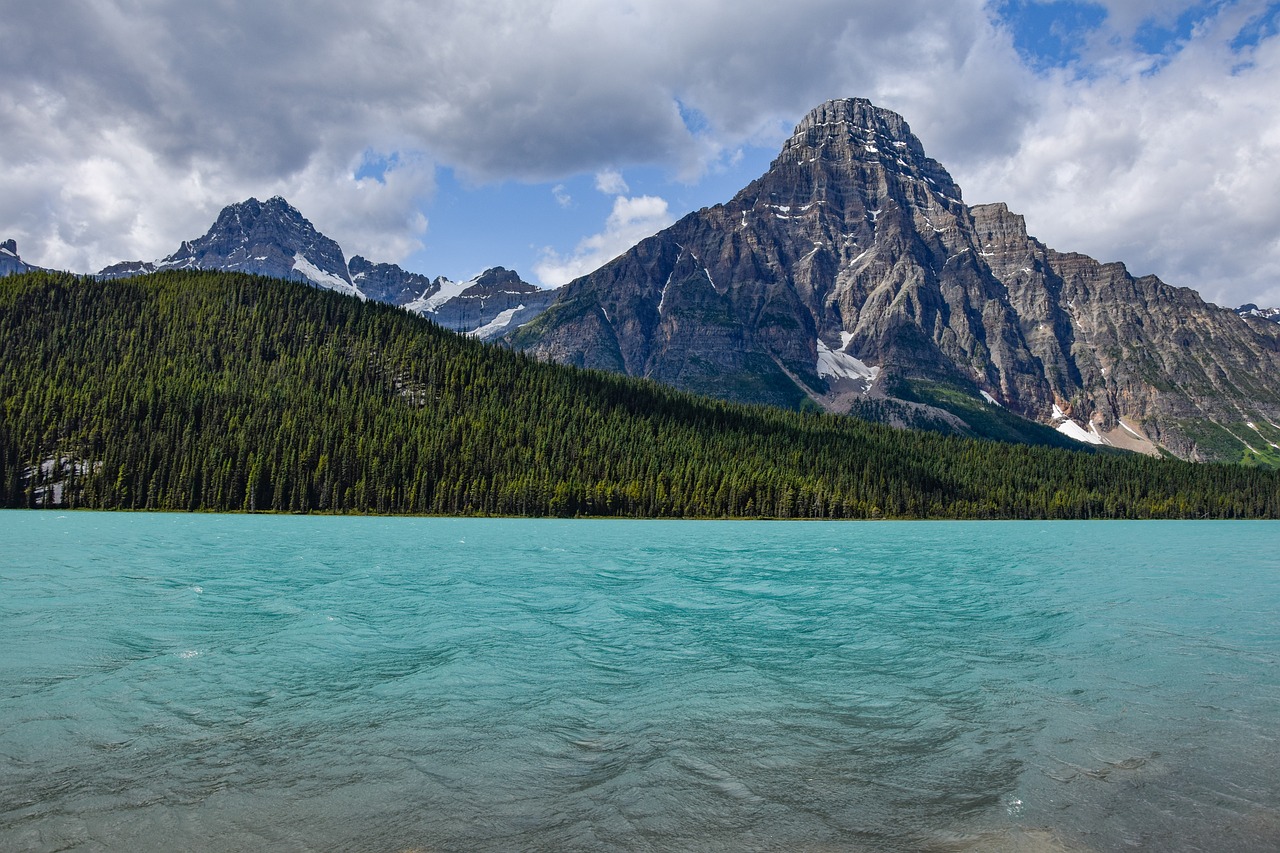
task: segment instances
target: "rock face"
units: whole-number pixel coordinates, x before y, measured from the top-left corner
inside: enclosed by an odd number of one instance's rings
[[[384,263],[375,264],[358,255],[351,258],[347,266],[352,281],[365,295],[369,299],[396,305],[405,305],[433,287],[432,280],[427,276],[408,272],[396,265]]]
[[[1027,342],[1040,363],[1059,417],[1064,413],[1086,426],[1093,439],[1128,447],[1139,439],[1191,459],[1237,459],[1250,453],[1269,458],[1280,440],[1280,374],[1280,328],[1271,323],[1244,320],[1235,312],[1205,303],[1192,289],[1168,286],[1154,276],[1135,278],[1119,263],[1102,264],[1084,255],[1052,251],[1026,234],[1023,219],[997,204],[974,207],[974,221],[989,267],[1007,288]]]
[[[946,169],[928,157],[902,117],[858,98],[824,103],[801,121],[768,172],[726,203],[691,214],[595,272],[570,283],[543,316],[509,336],[513,345],[553,360],[647,376],[687,389],[745,401],[794,405],[808,397],[832,411],[867,410],[868,401],[899,402],[933,412],[940,423],[958,416],[978,433],[977,419],[945,401],[967,394],[977,408],[1000,407],[1081,440],[1154,452],[1158,446],[1192,460],[1272,456],[1280,433],[1280,325],[1245,320],[1153,277],[1134,279],[1121,264],[1101,264],[1082,255],[1055,253],[1027,235],[1022,219],[999,204],[968,207]]]

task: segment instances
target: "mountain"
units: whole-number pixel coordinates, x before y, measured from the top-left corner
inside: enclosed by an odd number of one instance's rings
[[[101,278],[118,278],[169,269],[195,269],[237,271],[282,279],[308,282],[317,286],[364,298],[364,294],[352,282],[341,247],[321,233],[283,198],[275,197],[263,203],[254,198],[224,208],[213,225],[203,237],[183,243],[175,253],[155,262],[130,261],[110,266],[98,273]]]
[[[886,427],[856,419],[720,402],[629,377],[548,364],[441,329],[406,311],[296,283],[219,271],[171,270],[105,284],[86,277],[36,271],[0,279],[0,506],[241,511],[710,517],[1280,517],[1280,472],[1152,459],[1126,454],[1016,446]]]
[[[1193,459],[1280,463],[1280,324],[1248,322],[1234,312],[1207,304],[1196,293],[1077,254],[1054,252],[1027,234],[1022,218],[1000,203],[970,207],[944,167],[928,157],[902,117],[860,98],[823,103],[800,122],[767,172],[726,203],[692,213],[589,275],[568,283],[545,313],[508,337],[512,345],[551,360],[649,377],[690,390],[735,400],[793,406],[813,402],[833,412],[853,412],[897,423],[1040,442],[1050,440],[1030,420],[1077,440]]]
[[[348,263],[339,244],[316,230],[310,221],[284,199],[277,196],[263,203],[254,198],[224,208],[205,236],[186,242],[173,254],[155,262],[125,261],[99,271],[99,279],[120,279],[178,268],[243,272],[305,283],[349,295],[395,305],[426,316],[446,328],[489,339],[517,327],[539,313],[553,300],[555,294],[522,281],[516,273],[497,267],[461,284],[439,276],[435,280],[388,263],[375,263],[356,255]]]
[[[468,281],[458,283],[441,278],[434,282],[433,287],[402,307],[427,317],[447,328],[465,332],[482,340],[492,340],[507,332],[512,331],[542,313],[555,299],[556,291],[544,290],[522,281],[516,273],[496,266]]]
[[[352,281],[368,299],[395,305],[404,305],[415,300],[422,294],[438,287],[428,276],[408,272],[396,265],[387,263],[374,263],[358,255],[351,258],[346,267]]]

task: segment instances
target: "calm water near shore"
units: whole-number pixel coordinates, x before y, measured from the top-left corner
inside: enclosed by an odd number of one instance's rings
[[[540,521],[0,512],[0,850],[710,851],[1276,851],[1280,841],[1280,522],[880,523]]]

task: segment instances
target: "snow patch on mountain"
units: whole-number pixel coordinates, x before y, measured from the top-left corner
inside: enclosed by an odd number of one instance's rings
[[[504,310],[488,323],[481,327],[466,333],[482,340],[487,340],[505,331],[518,313],[526,308],[523,303],[516,307]]]
[[[1090,421],[1087,430],[1074,421],[1060,408],[1058,404],[1054,402],[1052,410],[1052,416],[1055,430],[1079,442],[1095,445],[1110,444],[1098,431],[1095,424]]]
[[[418,314],[435,313],[446,303],[459,296],[465,291],[477,283],[478,277],[462,282],[455,282],[442,277],[437,280],[439,287],[430,295],[424,295],[407,304],[405,308]]]
[[[1255,304],[1251,303],[1247,303],[1234,310],[1236,313],[1244,317],[1252,317],[1261,319],[1276,323],[1280,323],[1280,308],[1261,308]]]
[[[298,253],[294,257],[293,269],[301,274],[314,284],[322,288],[329,289],[365,300],[364,294],[354,285],[339,276],[322,270],[309,261],[304,254]]]
[[[872,382],[879,376],[880,368],[867,365],[859,359],[845,352],[831,350],[820,338],[817,342],[817,356],[816,371],[820,377],[865,380]],[[847,346],[847,338],[843,343]]]
[[[16,240],[10,239],[0,244],[0,277],[25,272],[34,268],[22,261],[18,254]]]

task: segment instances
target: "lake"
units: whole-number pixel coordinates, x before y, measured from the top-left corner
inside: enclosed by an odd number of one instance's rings
[[[0,511],[0,850],[670,851],[962,851],[1277,850],[1280,834],[1280,522],[689,522],[429,519],[73,513]]]

